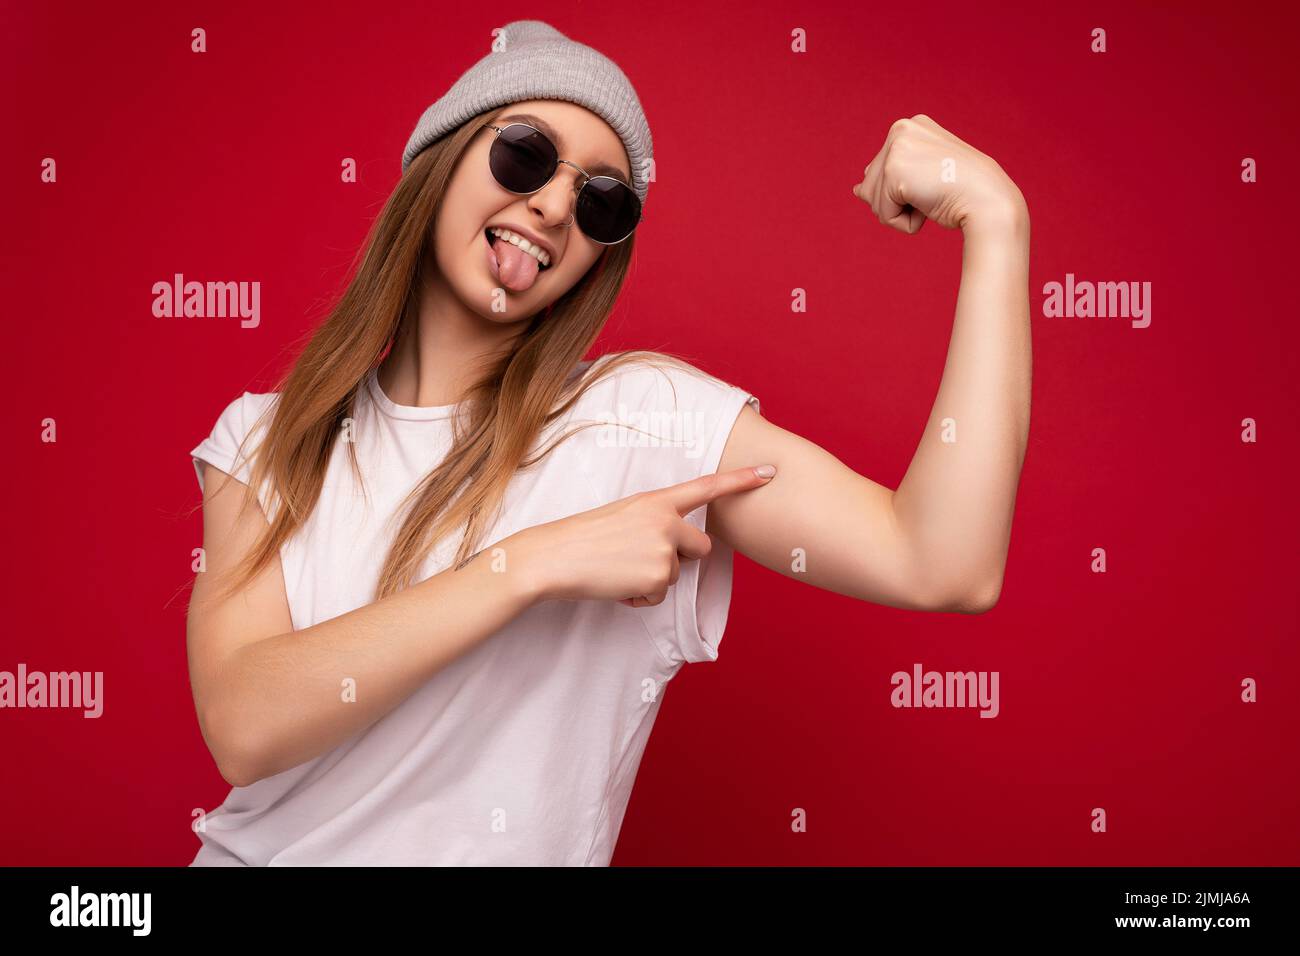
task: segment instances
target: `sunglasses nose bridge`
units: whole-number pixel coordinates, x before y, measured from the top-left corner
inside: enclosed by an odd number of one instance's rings
[[[567,165],[573,168],[577,173],[575,185],[569,187],[568,202],[568,218],[562,225],[568,226],[573,224],[576,218],[576,207],[578,194],[589,178],[582,169],[570,161],[559,159],[555,168],[545,184],[530,195],[534,198],[540,196],[552,186],[559,177],[560,165]]]
[[[558,159],[557,163],[567,165],[573,168],[578,174],[577,178],[584,183],[591,178],[583,169],[570,161],[562,159]]]

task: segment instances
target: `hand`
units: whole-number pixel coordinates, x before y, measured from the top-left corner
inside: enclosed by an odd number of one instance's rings
[[[865,169],[863,181],[853,187],[854,194],[869,204],[881,222],[908,234],[916,234],[928,217],[946,228],[967,229],[970,223],[1023,215],[1027,219],[1027,206],[1019,189],[994,160],[965,143],[922,113],[908,119],[899,119],[891,126],[882,148]]]
[[[694,560],[707,556],[713,546],[710,537],[684,520],[685,516],[723,495],[739,493],[767,484],[772,478],[759,476],[754,468],[741,468],[626,497],[597,508],[517,532],[502,541],[508,567],[522,570],[532,583],[528,590],[538,599],[611,599],[633,607],[654,606],[665,600],[668,587],[678,582],[681,560]]]

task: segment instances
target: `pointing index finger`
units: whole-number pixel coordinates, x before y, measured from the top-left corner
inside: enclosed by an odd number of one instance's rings
[[[765,465],[755,468],[742,468],[703,476],[661,489],[661,493],[667,496],[682,517],[722,496],[752,489],[766,484],[775,474],[774,466]]]

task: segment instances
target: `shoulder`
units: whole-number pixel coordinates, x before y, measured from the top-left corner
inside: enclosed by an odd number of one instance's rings
[[[246,391],[226,404],[217,416],[208,435],[190,452],[201,488],[204,482],[201,462],[205,461],[248,484],[251,458],[270,420],[272,410],[279,393],[251,393]]]
[[[605,355],[592,362],[583,374],[592,381],[577,405],[575,419],[598,426],[591,429],[592,458],[624,482],[611,495],[616,497],[693,478],[716,471],[732,428],[747,405],[759,410],[758,399],[748,391],[686,361],[660,353],[635,352]]]
[[[614,411],[618,405],[667,412],[709,409],[734,404],[737,412],[746,402],[758,407],[758,400],[750,392],[679,357],[646,349],[606,354],[584,364],[583,379],[591,382],[588,391],[591,399],[588,403]]]
[[[245,391],[227,404],[219,414],[216,421],[217,427],[243,436],[253,429],[272,407],[279,393],[252,393]]]

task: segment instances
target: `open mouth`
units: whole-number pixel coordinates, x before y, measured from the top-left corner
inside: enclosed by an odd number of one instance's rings
[[[483,234],[490,248],[494,245],[496,238],[491,233],[491,228],[486,228]],[[539,260],[537,260],[539,274],[542,272],[548,271],[552,266],[544,264]]]

